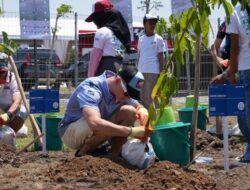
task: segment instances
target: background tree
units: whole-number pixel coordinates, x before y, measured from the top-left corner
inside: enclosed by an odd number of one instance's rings
[[[51,62],[53,54],[55,41],[56,37],[56,33],[60,28],[58,26],[58,22],[59,18],[63,17],[64,16],[69,13],[72,13],[72,7],[69,5],[65,4],[61,4],[61,6],[57,8],[57,13],[55,21],[55,27],[52,27],[52,40],[50,53],[49,62],[49,71],[51,67]],[[48,72],[47,83],[47,88],[49,88],[50,84],[50,72]]]
[[[162,1],[160,0],[141,0],[140,2],[141,6],[137,7],[139,9],[143,11],[145,10],[145,14],[149,13],[152,9],[159,10],[160,7],[163,7]]]

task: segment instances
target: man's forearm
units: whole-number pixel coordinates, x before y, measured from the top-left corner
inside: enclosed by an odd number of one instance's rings
[[[89,123],[90,127],[93,131],[95,133],[99,133],[103,135],[110,136],[120,136],[126,137],[128,136],[130,132],[130,128],[128,126],[118,125],[104,119],[100,118],[99,118]]]
[[[230,73],[236,73],[238,70],[238,61],[239,47],[238,42],[239,38],[238,40],[238,35],[236,34],[231,34],[231,43],[230,58]]]
[[[19,110],[21,103],[21,96],[19,95],[15,95],[13,98],[13,102],[9,109],[7,110],[10,112],[13,114],[14,114]]]

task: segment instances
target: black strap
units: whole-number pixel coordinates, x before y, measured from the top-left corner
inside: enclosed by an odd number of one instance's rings
[[[250,7],[249,3],[246,7],[246,10],[248,14],[249,20],[249,27],[250,25]]]

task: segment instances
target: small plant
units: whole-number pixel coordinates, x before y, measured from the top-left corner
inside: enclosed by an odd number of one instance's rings
[[[195,95],[194,110],[192,120],[192,127],[191,136],[192,148],[195,149],[195,137],[197,125],[198,111],[197,112],[198,103],[199,89],[200,55],[201,43],[206,46],[208,41],[207,39],[209,30],[209,27],[211,27],[209,20],[209,16],[216,5],[217,7],[223,6],[226,14],[227,21],[228,22],[233,10],[233,6],[237,4],[237,0],[231,0],[231,3],[226,0],[190,0],[193,6],[179,15],[171,15],[169,18],[170,28],[171,29],[167,30],[168,34],[174,41],[174,48],[173,52],[169,57],[165,66],[165,70],[161,73],[151,95],[154,102],[150,106],[149,111],[149,115],[151,127],[156,125],[158,119],[161,117],[165,107],[169,104],[170,98],[178,89],[177,81],[173,74],[171,66],[174,59],[179,64],[184,64],[184,52],[186,51],[195,57],[195,89],[194,87]],[[160,111],[157,115],[154,101],[158,101],[160,105]],[[242,0],[243,5],[247,3],[247,0]]]
[[[7,33],[3,31],[2,34],[3,40],[1,44],[0,42],[0,52],[1,52],[5,53],[10,56],[14,54],[15,54],[15,53],[17,49],[17,44],[13,41],[8,38],[8,34]]]

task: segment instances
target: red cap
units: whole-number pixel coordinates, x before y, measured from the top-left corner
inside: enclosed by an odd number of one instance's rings
[[[93,6],[92,12],[90,16],[89,16],[84,20],[87,22],[91,22],[93,21],[92,17],[94,13],[101,11],[107,10],[111,10],[113,8],[113,4],[108,0],[100,0],[102,1],[97,1]]]

